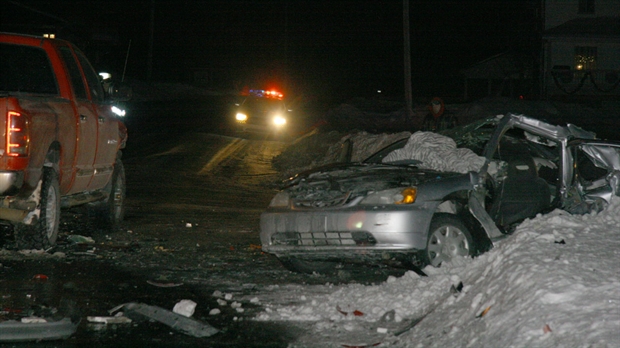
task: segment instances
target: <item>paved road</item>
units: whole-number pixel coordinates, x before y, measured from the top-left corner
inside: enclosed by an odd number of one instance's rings
[[[47,309],[59,308],[62,299],[74,301],[82,319],[75,334],[65,341],[41,342],[37,346],[70,347],[96,344],[101,346],[128,347],[140,346],[285,347],[301,330],[296,326],[257,322],[250,320],[261,308],[244,299],[275,284],[319,284],[357,281],[372,282],[384,280],[391,271],[383,269],[351,268],[334,277],[310,277],[286,271],[275,258],[260,251],[258,234],[259,216],[273,195],[278,175],[271,167],[271,159],[287,147],[285,142],[259,136],[235,137],[220,126],[229,106],[224,99],[212,98],[208,100],[131,104],[128,125],[130,137],[124,156],[127,182],[127,210],[125,228],[113,233],[106,233],[90,223],[83,209],[77,208],[63,213],[59,245],[45,254],[24,254],[11,250],[0,251],[0,283],[1,319],[19,318],[29,312],[36,315]],[[170,309],[181,299],[190,299],[198,304],[194,317],[223,331],[209,338],[196,338],[178,332],[163,324],[146,322],[121,325],[104,325],[88,323],[87,316],[106,316],[111,308],[124,303],[138,302]],[[67,238],[75,235],[93,237],[95,244],[71,244]],[[236,299],[241,304],[243,312],[230,307]],[[227,294],[233,298],[224,305],[218,302]],[[222,311],[217,315],[209,315],[214,308]]]

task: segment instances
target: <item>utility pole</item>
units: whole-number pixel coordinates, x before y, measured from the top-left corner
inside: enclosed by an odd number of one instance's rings
[[[153,56],[154,34],[155,9],[154,0],[151,0],[150,18],[149,37],[149,44],[147,62],[147,81],[151,81],[152,76],[153,62]]]
[[[413,110],[411,76],[411,60],[410,37],[409,14],[409,0],[403,0],[403,15],[404,59],[404,86],[405,94],[406,110],[407,116],[411,121],[413,117]]]

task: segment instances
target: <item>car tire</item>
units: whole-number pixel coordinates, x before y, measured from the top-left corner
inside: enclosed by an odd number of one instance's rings
[[[58,176],[54,169],[46,167],[43,171],[43,177],[41,187],[41,195],[39,204],[37,207],[40,211],[38,219],[33,224],[29,225],[21,223],[15,225],[15,231],[18,248],[23,249],[45,249],[55,245],[58,236],[60,219],[60,192]]]
[[[423,254],[426,263],[438,268],[444,262],[450,262],[453,257],[460,256],[464,257],[473,255],[475,250],[474,245],[474,241],[470,232],[460,219],[455,215],[447,213],[438,213],[433,216],[430,226],[426,249]]]
[[[126,186],[124,166],[120,158],[117,158],[111,179],[104,189],[108,193],[108,197],[104,201],[93,203],[88,206],[89,215],[93,217],[97,226],[105,230],[111,231],[117,229],[124,218],[125,212],[125,208]]]
[[[317,261],[301,260],[295,257],[283,257],[279,259],[283,266],[289,270],[294,272],[308,274],[318,273],[319,274],[328,274],[332,273],[336,271],[337,262],[325,261]]]

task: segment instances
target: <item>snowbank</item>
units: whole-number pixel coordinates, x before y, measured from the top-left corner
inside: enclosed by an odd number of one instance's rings
[[[452,264],[436,268],[428,267],[424,270],[430,277],[420,277],[411,271],[399,278],[392,277],[382,284],[374,286],[352,285],[281,288],[273,286],[271,296],[260,299],[266,309],[254,319],[261,320],[306,322],[311,330],[294,345],[302,347],[341,347],[345,345],[371,345],[379,342],[401,347],[620,347],[620,275],[618,263],[620,259],[620,199],[615,199],[610,206],[599,214],[572,215],[560,210],[523,222],[512,235],[485,254],[475,259],[461,259]],[[285,304],[276,299],[287,299]]]

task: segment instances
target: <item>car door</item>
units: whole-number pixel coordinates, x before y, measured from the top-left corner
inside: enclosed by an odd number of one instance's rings
[[[69,46],[61,46],[58,51],[63,60],[68,73],[74,96],[75,108],[77,112],[75,123],[77,125],[76,150],[73,169],[73,183],[67,194],[86,191],[90,186],[94,173],[94,160],[96,155],[97,147],[98,117],[96,108],[90,100],[82,74],[79,65],[73,52]],[[64,134],[59,134],[59,137],[68,136]]]
[[[90,94],[91,103],[96,114],[97,133],[96,152],[94,158],[93,167],[94,171],[92,180],[89,186],[90,189],[96,189],[103,188],[109,180],[112,174],[120,139],[119,134],[118,121],[111,110],[111,105],[105,101],[103,89],[98,76],[82,52],[76,49],[76,55],[81,65]]]
[[[588,140],[579,140],[569,143],[569,151],[572,156],[573,166],[573,173],[570,188],[572,202],[566,203],[580,208],[586,212],[592,210],[600,210],[606,202],[610,201],[612,197],[620,195],[620,143]]]

